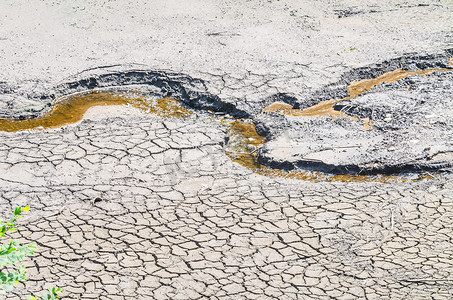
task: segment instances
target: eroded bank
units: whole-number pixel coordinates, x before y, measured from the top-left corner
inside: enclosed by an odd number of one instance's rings
[[[261,163],[258,156],[259,150],[266,142],[266,137],[259,135],[252,120],[233,118],[225,113],[216,115],[209,110],[202,110],[189,107],[179,100],[167,97],[163,98],[138,90],[116,89],[109,89],[105,90],[95,90],[66,96],[59,99],[50,111],[41,117],[21,120],[15,119],[0,119],[0,130],[11,132],[41,128],[55,128],[75,123],[83,119],[83,116],[90,107],[110,105],[127,105],[164,118],[180,118],[195,117],[199,114],[203,114],[216,121],[219,125],[226,126],[229,137],[226,149],[226,155],[239,164],[263,175],[314,181],[373,181],[386,182],[407,181],[410,177],[399,175],[381,175],[377,174],[372,176],[357,174],[332,174],[311,170],[287,170],[276,168],[271,168]],[[445,68],[437,69],[431,68],[426,70],[412,71],[407,71],[399,69],[386,73],[376,78],[352,82],[348,88],[349,97],[324,101],[305,109],[295,109],[289,104],[276,102],[263,109],[263,113],[283,113],[284,115],[296,117],[348,118],[355,122],[360,122],[364,124],[366,130],[373,130],[372,121],[368,118],[359,118],[350,116],[335,107],[341,101],[353,99],[374,88],[384,83],[396,82],[409,76],[422,75],[426,76],[435,72],[448,72],[452,69]],[[433,174],[422,174],[417,178],[430,178]]]

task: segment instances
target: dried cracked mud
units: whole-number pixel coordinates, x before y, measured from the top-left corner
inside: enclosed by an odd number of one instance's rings
[[[446,1],[428,2],[345,2],[250,1],[240,4],[228,1],[177,3],[126,2],[121,0],[104,2],[46,1],[29,5],[0,2],[0,61],[4,67],[0,84],[0,213],[6,216],[16,205],[32,207],[13,236],[24,242],[37,241],[40,251],[26,262],[30,279],[7,296],[10,300],[53,286],[64,288],[63,299],[451,299],[453,295],[452,231],[453,225],[453,131],[451,2]],[[13,17],[23,17],[21,25]]]

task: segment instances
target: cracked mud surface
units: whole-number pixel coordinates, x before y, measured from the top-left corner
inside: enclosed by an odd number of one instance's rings
[[[173,114],[151,115],[138,108],[154,111],[154,107],[115,99],[113,104],[133,104],[128,106],[96,107],[81,122],[59,128],[1,133],[0,184],[4,215],[15,205],[30,205],[33,211],[25,227],[14,236],[22,241],[37,241],[40,248],[39,255],[27,263],[31,279],[14,294],[39,291],[51,284],[64,287],[66,299],[195,299],[199,298],[226,299],[312,299],[451,298],[451,237],[453,194],[451,173],[420,181],[388,184],[378,183],[344,183],[312,182],[261,176],[225,155],[230,136],[229,129],[210,116],[193,115],[182,109],[180,114],[192,117],[183,119],[167,118]],[[433,76],[415,77],[378,87],[359,97],[337,103],[336,107],[352,116],[371,118],[373,127],[382,126],[381,122],[395,126],[412,126],[429,112],[436,115],[431,125],[451,126],[449,111],[451,97],[435,101],[450,91],[449,73],[434,72]],[[128,87],[140,86],[163,95],[179,95],[184,102],[195,107],[239,115],[253,115],[253,110],[239,109],[232,103],[196,91],[197,84],[203,86],[203,81],[180,82],[158,73],[133,71],[127,76],[107,74],[94,79],[61,85],[72,91],[94,87],[110,87],[108,79],[121,77]],[[403,113],[395,125],[388,116],[388,111],[403,112],[406,107],[404,92],[396,88],[410,84],[411,99],[423,98],[428,106],[418,105],[416,111]],[[324,118],[314,121],[320,129],[327,122],[337,122],[344,130],[349,119]],[[275,136],[287,128],[297,130],[294,123],[268,127]],[[449,143],[448,134],[445,130],[437,138]],[[268,117],[285,118],[282,114],[269,112]],[[157,106],[168,110],[167,104],[158,102]],[[451,160],[445,150],[442,159]],[[138,81],[131,74],[142,74]],[[437,87],[426,91],[427,85]],[[163,76],[167,81],[154,80]],[[71,97],[87,97],[82,94]]]
[[[33,212],[17,235],[23,241],[38,241],[40,248],[39,255],[29,262],[30,274],[27,290],[41,290],[45,280],[64,287],[68,299],[171,299],[220,298],[252,299],[363,298],[451,298],[451,237],[453,196],[451,179],[433,180],[407,184],[329,184],[266,178],[255,174],[234,163],[224,155],[223,146],[225,132],[212,124],[191,120],[165,120],[132,114],[128,117],[97,118],[59,129],[34,132],[2,133],[1,200],[12,205],[31,205]]]
[[[450,174],[424,181],[392,184],[372,183],[318,183],[257,175],[225,155],[230,130],[213,117],[181,112],[190,118],[168,118],[147,113],[135,106],[93,107],[81,122],[56,129],[29,130],[16,132],[2,132],[0,185],[5,214],[14,205],[31,205],[33,213],[24,228],[14,236],[24,241],[38,241],[40,254],[28,263],[30,278],[24,288],[28,291],[41,291],[48,282],[64,287],[66,299],[194,299],[201,298],[224,299],[291,299],[330,298],[341,299],[364,298],[447,298],[451,296],[450,233],[453,217],[449,211],[453,204],[452,179]],[[95,101],[104,101],[109,94],[94,93]],[[72,96],[83,100],[91,94]]]
[[[90,107],[83,121],[59,128],[0,133],[0,214],[7,216],[16,205],[32,207],[13,236],[24,242],[36,241],[41,249],[27,262],[30,280],[7,297],[15,300],[53,285],[64,288],[64,299],[451,299],[453,291],[452,214],[453,199],[451,98],[452,72],[436,72],[384,83],[352,99],[346,99],[328,108],[341,119],[321,118],[304,119],[285,114],[285,110],[303,111],[325,100],[348,98],[348,86],[359,80],[369,80],[399,69],[422,73],[426,70],[452,68],[452,2],[448,1],[267,1],[110,1],[45,0],[28,2],[0,2],[0,117],[26,119],[45,115],[59,101],[93,89],[136,91],[180,100],[196,114],[179,119],[145,113],[134,105]],[[321,157],[334,173],[348,173],[349,153],[355,153],[353,173],[406,171],[398,163],[411,166],[408,180],[383,182],[308,181],[265,176],[249,167],[257,161],[277,168],[317,168],[317,164],[305,164]],[[252,132],[246,143],[254,157],[240,162],[229,150],[234,147],[233,130],[248,131],[253,123],[259,133],[268,138],[267,144]],[[248,119],[229,128],[215,118]],[[373,164],[369,152],[392,168]],[[289,153],[275,153],[284,139]],[[262,112],[275,102],[280,103],[277,111]],[[336,147],[340,155],[320,155]],[[351,143],[364,141],[362,148],[350,147]],[[425,170],[443,170],[441,174]]]

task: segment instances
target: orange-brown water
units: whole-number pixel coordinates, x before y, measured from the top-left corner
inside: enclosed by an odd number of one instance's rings
[[[68,124],[72,124],[82,120],[84,115],[88,109],[95,106],[118,105],[130,105],[134,107],[139,108],[162,117],[184,117],[188,116],[192,113],[183,107],[178,100],[169,98],[160,99],[150,97],[142,93],[134,92],[113,92],[91,91],[93,92],[76,94],[63,98],[54,106],[52,110],[45,115],[39,118],[22,120],[10,119],[0,119],[0,130],[10,132],[15,132],[21,130],[28,130],[38,128],[57,128]]]
[[[370,90],[374,87],[379,85],[385,82],[395,82],[399,80],[410,76],[419,75],[426,75],[430,74],[434,72],[439,72],[452,71],[452,69],[448,69],[444,68],[438,69],[431,68],[426,70],[410,71],[403,70],[399,69],[386,73],[376,78],[358,81],[351,83],[348,88],[348,92],[351,96],[346,99],[354,98],[365,92]]]
[[[355,121],[359,121],[359,119],[348,115],[340,111],[334,109],[335,104],[344,100],[352,99],[370,90],[374,87],[380,85],[385,82],[394,82],[407,77],[417,75],[428,75],[434,72],[439,72],[452,71],[452,69],[440,68],[442,69],[435,69],[431,69],[415,71],[409,71],[398,69],[384,74],[376,78],[357,81],[351,83],[348,88],[349,97],[338,99],[334,99],[323,101],[311,107],[302,110],[298,109],[293,109],[291,105],[283,103],[276,102],[263,109],[263,112],[280,111],[287,115],[302,117],[328,116],[333,118],[346,117]],[[362,121],[366,130],[372,130],[372,124],[369,119],[362,119]],[[450,64],[453,64],[453,60],[450,60]]]
[[[263,109],[263,112],[271,112],[280,111],[287,115],[299,117],[305,117],[328,116],[334,118],[346,117],[351,119],[355,121],[359,121],[359,119],[355,117],[350,116],[340,111],[334,110],[334,105],[345,99],[333,99],[329,100],[323,101],[313,106],[303,110],[295,109],[292,108],[292,105],[284,103],[276,102],[273,103],[269,106]],[[372,130],[372,123],[368,118],[363,120],[365,130]]]

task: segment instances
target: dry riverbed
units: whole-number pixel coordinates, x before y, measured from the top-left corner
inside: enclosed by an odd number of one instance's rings
[[[43,1],[28,3],[0,2],[0,118],[0,212],[6,215],[16,204],[33,208],[14,235],[23,242],[36,241],[41,249],[28,263],[29,281],[11,294],[11,299],[55,285],[64,288],[64,299],[407,299],[451,299],[453,274],[451,242],[453,190],[452,20],[453,4],[449,1],[266,1],[103,1]]]

